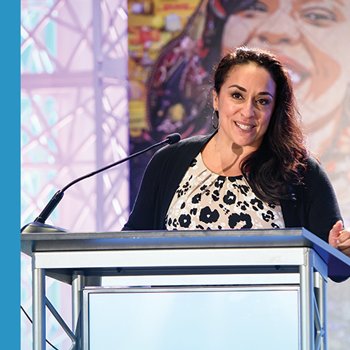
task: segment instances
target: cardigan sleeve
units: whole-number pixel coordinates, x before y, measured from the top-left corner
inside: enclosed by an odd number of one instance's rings
[[[339,207],[333,187],[326,173],[317,161],[310,159],[309,162],[309,169],[304,177],[305,183],[304,189],[302,192],[303,221],[301,225],[327,242],[328,242],[329,231],[335,223],[337,221],[341,218]]]
[[[147,166],[143,176],[136,200],[127,222],[122,229],[123,231],[128,230],[132,231],[135,230],[148,230],[155,229],[155,215],[157,202],[157,198],[160,182],[162,177],[161,172],[162,162],[164,158],[164,149],[161,149],[154,154]]]

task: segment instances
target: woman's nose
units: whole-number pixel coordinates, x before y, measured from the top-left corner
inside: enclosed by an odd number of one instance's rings
[[[254,116],[254,101],[247,100],[242,106],[241,111],[241,115],[245,118],[247,119],[253,116]]]

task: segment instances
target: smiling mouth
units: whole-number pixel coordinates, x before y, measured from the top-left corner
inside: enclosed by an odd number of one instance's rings
[[[254,127],[254,125],[252,125],[242,124],[238,122],[234,122],[237,127],[244,131],[249,131],[253,129]]]

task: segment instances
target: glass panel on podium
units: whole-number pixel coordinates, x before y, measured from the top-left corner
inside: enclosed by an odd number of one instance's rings
[[[244,286],[193,287],[117,288],[85,288],[83,299],[84,349],[95,350],[106,349],[141,350],[185,350],[189,349],[214,350],[250,349],[289,350],[300,350],[300,291],[298,286]]]

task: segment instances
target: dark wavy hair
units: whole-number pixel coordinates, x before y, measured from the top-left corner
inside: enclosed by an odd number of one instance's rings
[[[297,110],[291,81],[288,73],[276,56],[267,51],[254,48],[240,47],[223,57],[217,66],[214,75],[214,89],[218,94],[228,74],[234,66],[246,64],[253,62],[269,72],[276,85],[275,105],[271,117],[269,125],[259,149],[254,152],[244,159],[241,165],[241,170],[255,193],[260,199],[270,202],[294,198],[290,186],[301,184],[307,161],[307,152],[304,141],[304,137],[300,123],[300,119]]]

